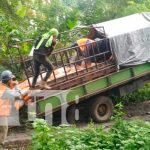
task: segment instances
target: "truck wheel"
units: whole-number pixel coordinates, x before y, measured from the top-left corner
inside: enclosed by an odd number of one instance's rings
[[[90,113],[93,120],[98,123],[105,122],[109,120],[112,115],[113,111],[113,104],[110,98],[109,97],[101,96],[99,97],[98,97],[93,101],[90,109]]]

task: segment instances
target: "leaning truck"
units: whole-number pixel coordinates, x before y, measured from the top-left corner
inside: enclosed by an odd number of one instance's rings
[[[77,47],[70,47],[62,48],[52,53],[51,58],[55,67],[55,69],[52,74],[47,83],[52,87],[52,91],[40,91],[36,100],[36,112],[38,117],[42,117],[51,113],[62,111],[61,108],[67,104],[70,107],[67,107],[67,115],[70,121],[75,119],[74,115],[77,108],[81,108],[88,112],[93,120],[97,122],[104,122],[110,119],[113,112],[113,103],[110,97],[113,95],[120,96],[124,96],[142,87],[145,83],[150,81],[150,13],[149,12],[145,13],[140,13],[105,22],[82,27],[88,29],[89,33],[85,36],[91,39],[99,38],[100,40],[95,42],[97,46],[96,49],[94,47],[92,48],[93,52],[91,56],[84,58],[77,57],[79,58],[73,62],[68,61],[75,53]],[[21,61],[21,63],[24,69],[27,78],[28,79],[18,85],[22,88],[29,88],[31,84],[33,75],[34,74],[32,60],[26,58],[25,60],[18,47],[19,54]],[[83,68],[78,69],[77,64],[80,60],[85,64]],[[92,59],[92,65],[87,67],[86,63],[86,59]],[[40,80],[45,73],[44,67],[38,80]],[[110,57],[113,58],[110,62]],[[87,46],[86,44],[81,46]],[[51,109],[48,109],[49,105]]]

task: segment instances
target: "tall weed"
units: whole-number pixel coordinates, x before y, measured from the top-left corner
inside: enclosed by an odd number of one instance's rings
[[[34,124],[34,132],[32,141],[33,145],[31,149],[34,150],[94,150],[92,149],[97,150],[103,149],[108,150],[119,150],[117,149],[123,150],[127,149],[128,150],[146,150],[150,149],[150,123],[146,122],[136,121],[124,121],[120,119],[117,119],[109,130],[105,130],[105,128],[104,127],[100,125],[95,127],[95,125],[90,125],[86,128],[78,129],[80,128],[63,126],[59,127],[50,126],[43,120],[39,119],[38,118]]]

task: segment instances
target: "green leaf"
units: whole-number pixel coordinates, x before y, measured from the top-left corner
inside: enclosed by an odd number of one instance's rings
[[[21,8],[17,10],[17,15],[21,17],[22,18],[24,18],[26,14],[27,10],[27,7],[23,6]]]
[[[75,27],[77,23],[77,21],[73,21],[69,19],[67,21],[67,26],[69,29],[73,29]]]

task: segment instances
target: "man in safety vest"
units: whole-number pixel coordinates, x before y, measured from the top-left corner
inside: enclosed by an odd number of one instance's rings
[[[44,78],[41,82],[40,86],[41,88],[50,90],[52,88],[47,85],[47,81],[51,74],[53,70],[53,66],[48,57],[51,54],[55,47],[56,43],[56,38],[58,35],[59,34],[57,29],[53,28],[50,31],[42,35],[36,42],[35,46],[34,46],[35,48],[33,54],[34,69],[35,73],[34,71],[34,77],[32,83],[32,88],[35,88],[38,76],[39,76],[40,72],[40,66],[42,65],[48,70],[45,77]]]
[[[8,119],[11,115],[12,114],[12,110],[14,107],[17,111],[18,110],[24,105],[24,101],[22,99],[23,95],[21,93],[18,89],[15,89],[17,82],[15,79],[15,77],[10,70],[6,70],[1,73],[0,91],[0,144],[3,144],[7,136],[8,128]]]

